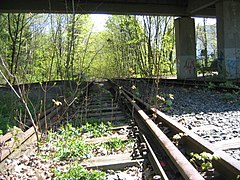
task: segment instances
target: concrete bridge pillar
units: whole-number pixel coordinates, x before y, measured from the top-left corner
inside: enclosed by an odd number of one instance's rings
[[[183,17],[181,18],[176,18],[174,22],[175,26],[176,46],[177,69],[177,78],[180,79],[192,79],[197,77],[196,70],[196,51],[195,30],[195,24],[194,19],[193,19],[189,17]]]
[[[240,78],[240,9],[240,1],[238,0],[222,0],[216,4],[217,26],[217,32],[218,54],[218,67],[219,77],[226,79],[235,79]]]

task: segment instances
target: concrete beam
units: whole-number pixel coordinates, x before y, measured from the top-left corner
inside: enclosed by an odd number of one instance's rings
[[[212,6],[209,10],[209,6],[216,0],[157,0],[133,0],[129,1],[121,0],[104,0],[106,1],[98,0],[74,0],[76,9],[75,12],[81,14],[89,14],[98,13],[102,14],[125,15],[133,14],[138,15],[156,15],[179,16],[190,16],[213,17],[215,14],[215,8],[212,12]],[[27,13],[31,12],[34,13],[72,13],[72,0],[37,0],[14,0],[8,1],[4,0],[0,0],[0,13],[16,13],[20,12]],[[204,3],[201,2],[204,1]]]
[[[189,0],[188,9],[187,11],[191,14],[190,15],[194,14],[199,11],[209,7],[210,6],[215,5],[216,2],[220,0],[191,0],[190,2]]]
[[[185,17],[176,19],[174,23],[175,25],[176,47],[177,69],[177,78],[180,79],[193,79],[197,77],[196,70],[196,52],[195,31],[195,26],[194,19],[188,17]]]
[[[127,3],[124,1],[119,0],[119,1],[110,0],[108,1],[94,1],[88,0],[90,1],[75,1],[76,13],[83,14],[90,14],[94,13],[119,15],[117,14],[135,14],[162,15],[181,16],[185,16],[186,14],[187,1],[185,0],[180,1],[174,0],[170,1],[164,0],[159,1],[161,2],[156,3],[156,1],[131,1],[131,3]],[[52,1],[44,0],[40,1],[30,0],[11,0],[11,2],[3,0],[0,0],[0,12],[21,12],[44,13],[72,13],[72,1],[66,0],[68,1],[62,0],[50,0]]]

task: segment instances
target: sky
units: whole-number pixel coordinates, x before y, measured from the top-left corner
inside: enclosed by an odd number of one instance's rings
[[[208,18],[206,22],[207,25],[211,25],[216,24],[216,18]],[[195,25],[202,24],[203,24],[203,18],[195,18]]]
[[[110,15],[102,14],[91,14],[91,17],[94,24],[93,31],[96,32],[103,31],[105,28],[104,27],[107,20]]]
[[[103,31],[105,28],[104,27],[107,20],[109,16],[110,16],[112,15],[100,14],[91,14],[92,22],[93,20],[94,26],[93,31],[96,32]],[[207,21],[207,25],[211,25],[216,23],[216,19],[214,18],[208,18]],[[195,25],[202,24],[203,24],[203,18],[195,18]]]

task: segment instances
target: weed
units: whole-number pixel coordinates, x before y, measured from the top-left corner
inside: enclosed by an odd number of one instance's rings
[[[239,97],[239,92],[232,91],[234,92],[230,93],[225,93],[222,97],[223,100],[229,102],[236,102],[240,100]]]
[[[239,89],[240,91],[240,87],[236,85],[232,84],[234,83],[230,81],[226,81],[225,83],[220,83],[219,85],[220,87],[231,88]]]
[[[2,130],[3,134],[5,134],[9,128],[10,128],[17,125],[17,121],[16,121],[18,114],[18,112],[22,112],[24,111],[24,107],[23,106],[20,102],[14,95],[9,92],[5,92],[0,94],[0,129]]]
[[[209,170],[213,168],[212,161],[213,160],[217,160],[220,158],[216,155],[205,152],[199,153],[201,154],[196,153],[192,153],[194,152],[190,153],[191,158],[190,161],[192,163],[197,167],[197,162],[195,161],[199,161],[201,164],[201,169],[205,171]]]
[[[177,133],[179,134],[175,134],[173,137],[173,143],[177,146],[178,146],[182,138],[182,137],[187,136],[183,133]]]
[[[61,127],[60,131],[58,132],[49,132],[46,141],[50,147],[54,147],[55,151],[54,150],[50,156],[53,158],[56,158],[60,160],[75,160],[73,159],[82,160],[88,158],[91,156],[90,149],[91,151],[91,146],[85,143],[84,139],[81,136],[81,130],[73,127],[69,124],[65,127]]]
[[[14,126],[18,126],[19,124],[23,125],[23,129],[28,116],[26,113],[25,107],[21,102],[14,94],[9,91],[5,91],[7,92],[0,92],[0,129],[4,135],[8,130],[8,129],[13,127]],[[41,102],[42,97],[40,95],[38,96],[34,96],[28,97],[28,94],[26,94],[27,99],[26,102],[31,105],[29,107],[31,114],[36,114],[36,112],[40,110]],[[46,106],[46,108],[49,108],[51,104],[49,102]]]
[[[95,137],[99,137],[106,136],[110,134],[112,126],[110,121],[106,124],[102,123],[104,122],[98,123],[96,123],[96,122],[92,124],[87,122],[86,123],[86,124],[81,127],[81,130],[83,133],[87,133],[86,132],[90,134],[90,136]]]
[[[160,110],[166,111],[170,111],[172,108],[174,97],[174,95],[172,94],[159,94],[161,95],[156,95],[157,102],[158,106],[162,109]]]
[[[212,90],[216,88],[216,85],[211,82],[209,82],[207,86],[208,90]]]
[[[138,97],[140,96],[140,92],[139,88],[134,85],[132,85],[131,89],[133,94]]]
[[[104,180],[106,175],[106,173],[101,171],[95,170],[88,170],[85,168],[81,166],[78,165],[71,168],[66,172],[63,172],[55,169],[54,172],[55,175],[57,179],[75,180]]]
[[[130,141],[126,141],[119,138],[112,138],[107,142],[102,145],[108,150],[121,151],[122,151],[132,144],[132,142]]]

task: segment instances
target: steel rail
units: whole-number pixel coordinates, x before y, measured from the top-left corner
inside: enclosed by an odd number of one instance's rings
[[[240,89],[240,87],[236,87],[239,86],[240,86],[240,83],[237,81],[230,81],[233,83],[232,86],[223,85],[228,81],[215,80],[213,81],[207,80],[203,80],[197,79],[199,80],[190,79],[186,79],[182,80],[178,79],[166,79],[148,78],[131,78],[129,79],[113,79],[116,80],[118,82],[123,81],[121,82],[136,81],[141,80],[146,82],[153,83],[157,80],[159,81],[159,84],[168,85],[173,85],[187,87],[194,87],[209,88],[209,84],[210,82],[213,86],[210,88],[217,91],[226,91],[230,92],[235,91],[239,91]]]
[[[147,127],[153,134],[159,143],[168,155],[177,168],[181,174],[185,179],[194,180],[199,180],[204,179],[199,173],[186,158],[177,148],[169,139],[158,127],[146,114],[127,94],[123,91],[122,92],[122,93],[132,106],[134,110],[145,124]],[[141,119],[135,119],[138,121]]]
[[[160,163],[157,158],[157,157],[154,152],[152,148],[144,134],[142,136],[144,141],[146,144],[149,152],[148,154],[148,158],[154,168],[157,174],[158,172],[159,174],[160,175],[161,175],[162,180],[169,180],[169,179],[166,174]]]
[[[199,153],[204,151],[209,153],[218,155],[221,158],[217,160],[213,160],[213,165],[218,171],[221,175],[221,176],[226,178],[229,179],[237,179],[237,178],[240,174],[240,162],[233,158],[229,155],[221,150],[219,150],[212,144],[208,142],[189,130],[167,116],[156,108],[152,108],[150,109],[154,114],[155,112],[159,121],[160,121],[172,130],[177,134],[178,133],[182,133],[186,134],[182,137],[182,141],[186,147],[187,146],[190,150],[190,151]]]
[[[190,151],[199,153],[204,151],[209,153],[216,154],[221,158],[217,160],[213,160],[213,166],[215,167],[222,177],[229,179],[236,179],[239,177],[240,173],[240,162],[233,158],[229,155],[221,150],[219,150],[213,145],[189,130],[170,118],[170,117],[166,115],[157,109],[148,104],[149,103],[144,102],[133,94],[125,89],[125,88],[116,84],[115,82],[111,81],[114,85],[118,87],[131,97],[137,102],[143,106],[152,113],[153,113],[157,115],[157,120],[161,122],[165,125],[170,128],[172,132],[176,134],[181,133],[185,134],[186,135],[182,137],[182,140],[185,146],[190,149]]]

